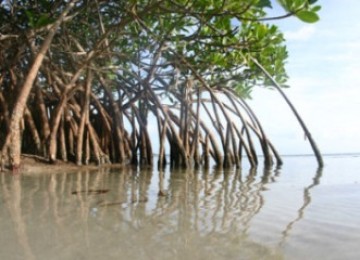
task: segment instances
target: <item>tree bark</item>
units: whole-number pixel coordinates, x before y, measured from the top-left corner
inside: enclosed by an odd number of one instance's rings
[[[7,140],[5,144],[9,149],[10,163],[12,168],[15,169],[19,168],[21,160],[21,137],[20,122],[23,117],[24,112],[29,95],[36,77],[47,51],[51,44],[53,38],[58,28],[61,24],[64,18],[70,10],[74,5],[77,0],[74,0],[69,2],[67,6],[63,12],[51,28],[40,49],[28,73],[24,83],[22,87],[14,107],[11,118],[10,123],[10,131],[8,135]]]
[[[31,112],[28,108],[25,108],[24,118],[28,126],[32,136],[34,142],[36,147],[36,153],[39,153],[41,150],[41,141],[33,118]]]
[[[85,83],[84,101],[83,105],[82,110],[79,128],[78,131],[78,135],[76,155],[76,161],[77,165],[81,165],[82,164],[83,152],[83,143],[85,125],[88,121],[89,114],[90,96],[91,91],[92,75],[91,71],[88,68],[87,76],[86,85]]]
[[[81,75],[83,68],[83,66],[81,66],[71,79],[70,83],[65,86],[58,105],[53,113],[52,120],[51,131],[49,139],[49,156],[50,162],[54,163],[56,162],[57,146],[57,138],[58,130],[61,118],[62,115],[68,99],[68,94],[73,87],[73,86],[78,79]]]
[[[44,156],[47,156],[47,147],[46,142],[47,142],[50,135],[50,127],[48,118],[46,108],[44,101],[43,94],[41,88],[38,86],[36,86],[36,93],[38,110],[40,115],[41,123],[41,128],[42,145],[41,143],[42,148],[42,152]]]

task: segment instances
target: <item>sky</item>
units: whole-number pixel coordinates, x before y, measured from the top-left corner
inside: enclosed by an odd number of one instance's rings
[[[360,21],[358,17],[360,10],[360,0],[346,0],[342,1],[330,0],[317,1],[322,7],[319,13],[320,21],[313,24],[304,23],[296,18],[285,19],[276,23],[285,35],[289,56],[286,66],[287,71],[290,78],[288,82],[290,86],[285,92],[295,106],[308,127],[319,148],[322,153],[355,153],[360,152],[360,120],[358,115],[360,111]],[[311,144],[304,138],[304,133],[285,102],[275,90],[256,88],[252,94],[253,99],[249,103],[259,118],[268,136],[281,154],[312,154]]]

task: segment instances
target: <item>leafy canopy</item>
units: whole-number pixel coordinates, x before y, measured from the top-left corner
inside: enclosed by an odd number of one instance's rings
[[[204,79],[210,87],[225,87],[235,89],[239,95],[249,95],[251,88],[257,85],[270,86],[271,82],[259,71],[248,57],[255,57],[282,86],[286,86],[287,75],[285,69],[285,62],[288,55],[282,34],[276,25],[270,24],[272,20],[295,16],[304,22],[313,23],[319,19],[317,13],[320,9],[315,0],[280,0],[276,1],[264,0],[199,0],[195,1],[179,0],[78,1],[75,8],[65,21],[54,40],[51,50],[53,62],[69,70],[85,62],[88,56],[73,56],[80,51],[93,52],[92,68],[103,74],[112,85],[122,84],[130,89],[141,84],[146,80],[153,86],[164,91],[178,89],[190,79]],[[1,1],[0,15],[1,35],[17,34],[19,38],[35,34],[38,42],[41,42],[48,29],[64,8],[66,1]],[[284,11],[277,17],[267,17],[267,10],[279,4]],[[0,41],[1,47],[5,47],[5,42]]]

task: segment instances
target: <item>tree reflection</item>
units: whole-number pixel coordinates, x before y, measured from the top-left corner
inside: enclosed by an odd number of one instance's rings
[[[23,213],[23,210],[21,206],[22,202],[22,196],[21,175],[5,176],[5,174],[1,174],[1,188],[2,197],[4,201],[10,215],[12,221],[18,244],[22,250],[20,251],[17,250],[15,253],[17,256],[21,255],[21,251],[25,254],[21,257],[28,259],[35,259],[32,249],[29,242],[29,238],[27,230],[27,227]],[[14,255],[10,256],[14,258]]]
[[[310,190],[314,188],[316,186],[320,184],[320,179],[322,176],[322,172],[323,168],[319,167],[321,168],[318,168],[312,182],[309,186],[305,187],[303,191],[303,202],[302,206],[298,209],[297,213],[298,213],[296,218],[288,223],[285,229],[282,233],[282,239],[279,245],[283,245],[288,237],[294,225],[302,219],[303,219],[305,212],[306,208],[310,205],[311,201],[311,195]]]
[[[192,258],[219,258],[238,259],[239,254],[279,258],[279,253],[275,255],[269,248],[251,241],[249,237],[249,230],[252,220],[261,210],[265,203],[263,192],[267,190],[277,177],[272,170],[264,170],[261,176],[254,168],[245,173],[240,169],[229,170],[215,169],[198,169],[153,171],[152,169],[129,168],[118,170],[85,171],[69,174],[53,174],[31,177],[32,189],[26,192],[26,204],[22,204],[31,220],[37,224],[38,229],[31,228],[33,237],[49,236],[62,245],[46,249],[48,255],[61,254],[64,249],[68,252],[89,252],[92,258],[99,257],[107,250],[116,253],[121,253],[123,258],[130,258],[140,254],[145,258],[167,259],[171,257],[175,259]],[[42,251],[41,244],[27,240],[26,226],[30,224],[25,221],[19,200],[8,200],[8,209],[11,213],[13,221],[22,228],[15,230],[18,235],[18,242],[22,245],[24,252],[30,255],[32,247],[36,253]],[[19,188],[9,191],[8,184],[2,181],[2,193],[8,197],[18,193],[24,183],[20,181],[12,183]],[[94,192],[105,190],[109,192]]]
[[[267,184],[274,181],[271,171],[265,170],[262,176],[257,176],[256,170],[252,169],[245,175],[240,169],[233,171],[226,171],[215,169],[211,171],[202,169],[198,170],[175,170],[170,173],[158,171],[157,189],[155,193],[149,185],[148,193],[154,193],[155,205],[144,211],[145,205],[140,203],[132,204],[129,200],[125,203],[131,208],[135,207],[143,209],[130,217],[127,213],[129,209],[125,206],[119,213],[121,219],[138,231],[140,219],[152,225],[151,232],[145,232],[148,243],[145,251],[151,251],[150,247],[159,244],[166,248],[180,248],[182,253],[187,252],[195,252],[198,240],[207,241],[208,246],[223,245],[228,243],[223,240],[228,239],[235,244],[238,252],[247,239],[246,233],[254,216],[259,213],[264,203],[262,192],[267,189]],[[171,255],[181,257],[173,252],[166,252]],[[141,228],[147,229],[149,227],[145,225]],[[250,248],[257,245],[253,243]],[[109,206],[107,210],[113,210]],[[168,175],[167,180],[164,175]],[[217,254],[211,250],[212,254]]]

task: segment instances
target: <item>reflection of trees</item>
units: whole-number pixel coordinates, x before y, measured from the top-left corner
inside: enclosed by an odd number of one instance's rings
[[[22,249],[24,253],[23,257],[27,259],[35,259],[32,249],[29,242],[29,238],[26,224],[21,205],[22,201],[22,195],[21,176],[15,175],[10,177],[12,179],[8,180],[9,176],[5,176],[4,174],[1,174],[1,178],[2,196],[6,206],[10,214],[13,225],[18,243]],[[16,254],[20,254],[17,250]],[[1,235],[6,235],[5,233]]]
[[[280,243],[280,245],[284,244],[290,233],[294,225],[301,220],[304,216],[305,211],[308,206],[310,205],[311,201],[311,197],[310,190],[316,186],[320,183],[320,179],[322,175],[322,168],[318,168],[318,170],[317,170],[314,178],[312,184],[304,188],[303,195],[303,202],[302,206],[297,210],[298,214],[296,218],[287,224],[286,228],[285,229],[282,233],[282,239]]]
[[[82,241],[88,237],[88,218],[90,205],[100,198],[85,194],[77,196],[71,195],[72,191],[77,189],[84,190],[91,188],[96,189],[103,187],[103,178],[104,172],[100,171],[95,174],[88,172],[81,172],[69,174],[53,174],[34,176],[1,174],[1,190],[0,197],[2,197],[7,211],[10,217],[5,219],[1,219],[2,223],[6,226],[13,224],[16,241],[12,241],[13,234],[11,229],[1,235],[10,236],[7,242],[12,245],[18,244],[21,250],[16,250],[15,255],[11,255],[11,259],[36,259],[37,252],[43,255],[48,254],[48,259],[55,258],[53,253],[56,247],[60,254],[60,250],[58,242],[61,241],[60,245],[65,246],[69,243],[73,243],[72,239],[76,236],[80,235]],[[2,247],[1,259],[6,250]]]
[[[163,258],[170,255],[180,258],[180,253],[175,250],[181,250],[182,257],[186,257],[186,252],[195,252],[200,241],[206,241],[215,248],[228,243],[227,238],[236,242],[238,250],[246,240],[245,236],[251,220],[261,209],[264,203],[262,192],[266,189],[266,185],[273,180],[270,171],[264,171],[263,176],[257,176],[256,170],[252,170],[247,174],[243,174],[241,170],[231,171],[214,170],[210,172],[206,170],[174,170],[170,173],[161,171],[155,176],[159,178],[152,183],[158,185],[157,189],[149,185],[149,179],[144,173],[139,176],[135,173],[123,183],[123,187],[131,196],[118,201],[123,203],[116,203],[109,201],[100,203],[100,209],[117,212],[119,220],[129,228],[128,240],[122,242],[122,249],[131,250],[133,241],[139,239],[135,233],[141,229],[142,233],[142,240],[147,241],[142,249],[145,256],[153,251],[152,247],[160,246],[165,250]],[[147,201],[141,201],[141,194],[145,196],[157,196],[154,204],[147,207]],[[165,251],[172,247],[174,251]],[[166,175],[170,176],[166,180]]]
[[[261,252],[271,258],[270,252],[267,248],[248,240],[247,234],[251,221],[261,210],[265,202],[263,192],[274,179],[273,173],[265,169],[261,176],[253,169],[246,173],[239,169],[231,171],[215,169],[211,171],[205,169],[161,171],[157,173],[150,169],[125,168],[120,170],[93,172],[89,171],[70,174],[54,174],[31,177],[31,189],[22,200],[29,219],[36,219],[38,225],[35,230],[32,226],[31,233],[37,236],[42,233],[40,238],[49,237],[57,241],[69,252],[91,252],[92,258],[101,257],[101,253],[108,252],[120,253],[123,258],[130,258],[137,254],[149,259],[187,258],[215,257],[225,253],[237,255],[245,250],[250,254]],[[29,223],[22,217],[23,211],[14,212],[19,216],[13,220],[22,224],[24,232],[18,239],[20,244],[26,236],[26,228]],[[31,242],[26,247],[42,252],[41,243]],[[63,253],[60,246],[44,250],[50,254]],[[109,193],[98,193],[85,191],[109,190]],[[3,184],[2,193],[12,193]],[[13,200],[10,204],[16,204]],[[18,186],[22,185],[19,181]]]

